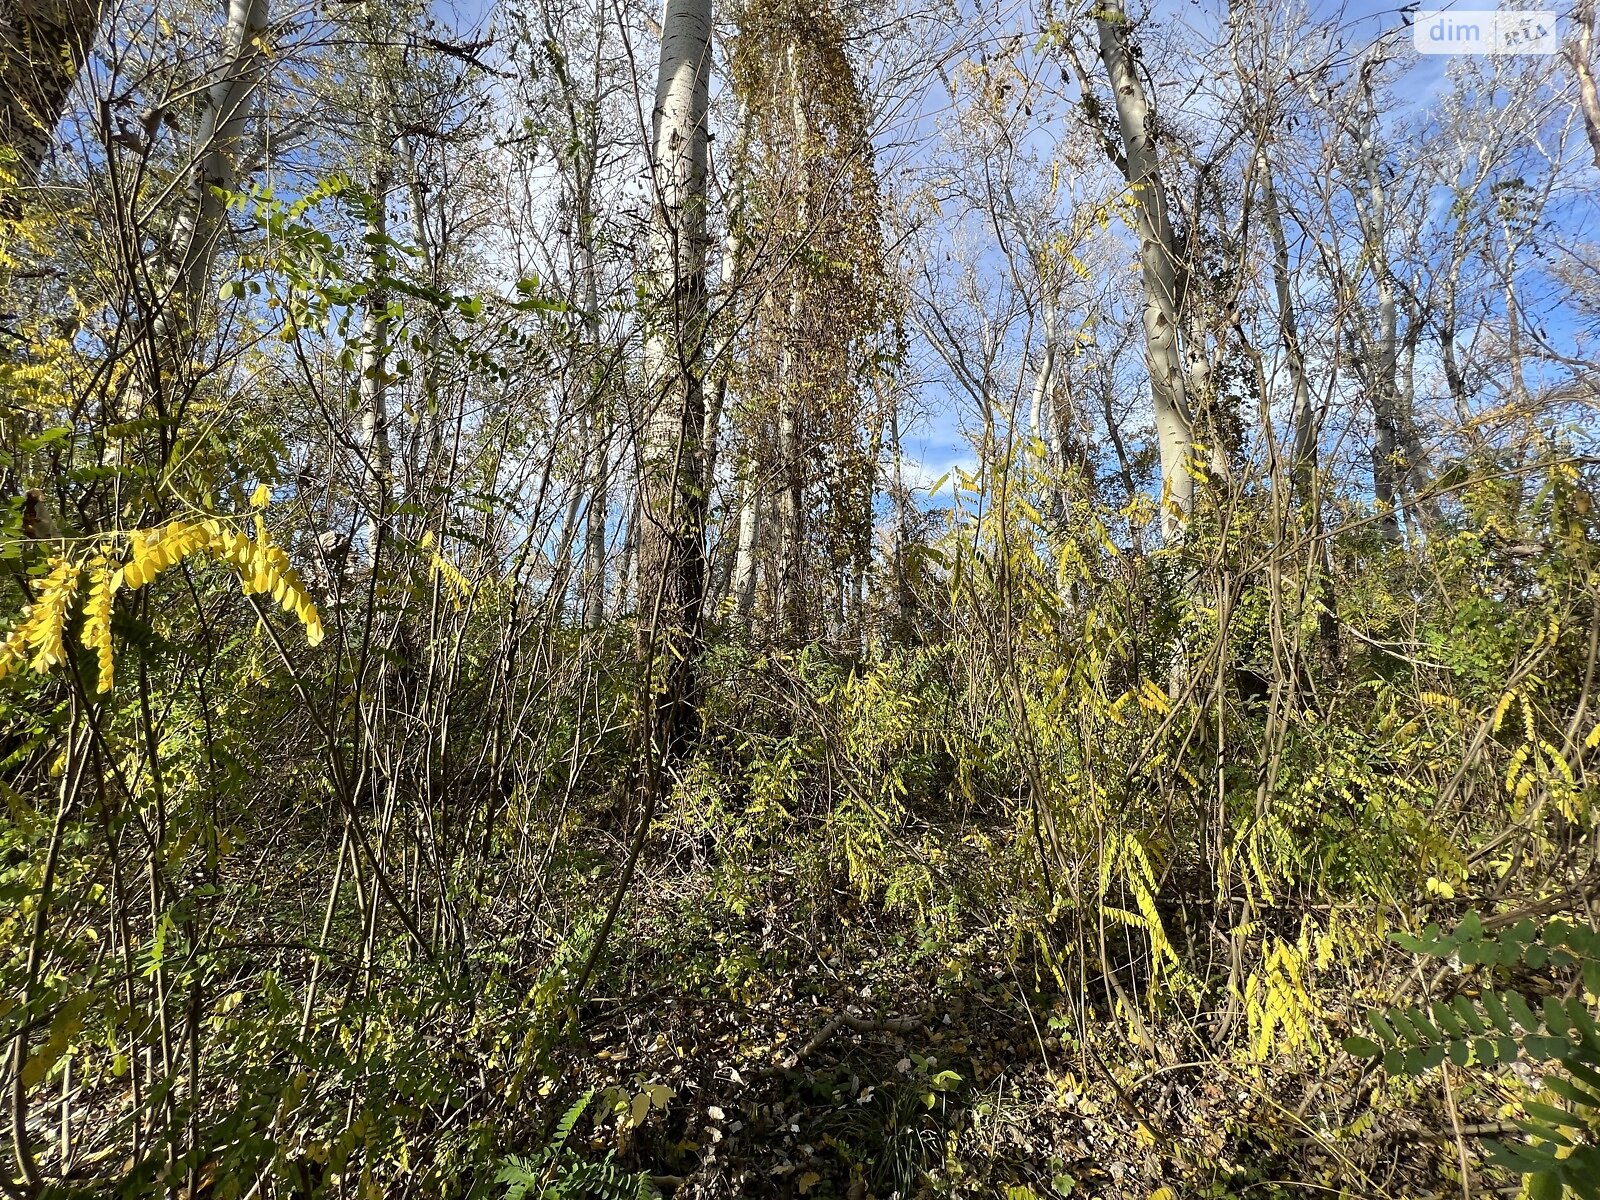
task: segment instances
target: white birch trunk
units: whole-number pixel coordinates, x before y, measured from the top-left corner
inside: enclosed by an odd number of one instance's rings
[[[210,289],[212,268],[226,213],[226,200],[217,193],[232,191],[237,185],[237,168],[249,121],[268,60],[264,39],[268,29],[269,0],[229,0],[222,63],[207,93],[186,202],[175,221],[168,258],[170,294],[159,324],[168,330],[192,323],[196,307]]]
[[[760,515],[760,490],[754,477],[756,467],[753,458],[747,457],[740,475],[740,500],[738,514],[736,554],[731,589],[735,604],[735,614],[741,621],[749,617],[755,599],[757,570],[756,553],[759,535]]]
[[[1124,150],[1126,178],[1134,193],[1145,304],[1143,322],[1163,480],[1165,532],[1169,538],[1181,537],[1193,504],[1194,483],[1191,468],[1192,421],[1186,398],[1186,384],[1179,346],[1179,303],[1176,261],[1166,199],[1150,125],[1149,104],[1128,44],[1129,23],[1122,0],[1104,0],[1096,10],[1101,58],[1113,93]]]
[[[1600,91],[1597,87],[1593,66],[1593,47],[1596,19],[1595,0],[1578,0],[1572,11],[1572,20],[1577,29],[1577,38],[1567,47],[1567,56],[1577,78],[1579,101],[1595,165],[1600,168]]]
[[[650,234],[651,291],[645,351],[649,406],[642,449],[638,525],[638,593],[641,651],[664,656],[666,696],[657,711],[655,734],[665,754],[687,734],[685,723],[693,703],[691,664],[699,632],[705,550],[702,544],[704,499],[698,442],[704,425],[703,357],[706,245],[707,121],[711,48],[711,0],[667,0],[662,26],[660,66],[653,116],[652,168],[654,196]]]

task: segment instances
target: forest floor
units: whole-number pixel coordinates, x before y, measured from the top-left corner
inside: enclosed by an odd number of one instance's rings
[[[1397,1113],[1375,1122],[1374,1081],[1337,1049],[1273,1065],[1219,1058],[1182,1026],[1147,1025],[1151,1049],[1102,1012],[1080,1034],[1062,989],[1033,974],[994,930],[981,932],[953,953],[917,935],[915,922],[867,909],[842,892],[826,914],[798,900],[789,881],[775,874],[761,885],[765,900],[720,927],[683,920],[683,896],[638,904],[615,944],[632,948],[619,984],[586,1004],[578,1038],[558,1054],[557,1098],[593,1088],[599,1096],[587,1149],[654,1175],[676,1197],[841,1197],[858,1200],[946,1196],[1156,1198],[1307,1195],[1394,1196],[1460,1195],[1458,1147]]]

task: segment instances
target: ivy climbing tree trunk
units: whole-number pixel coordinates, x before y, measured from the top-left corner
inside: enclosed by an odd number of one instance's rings
[[[371,181],[366,231],[369,282],[363,301],[359,392],[361,411],[361,432],[367,536],[366,552],[370,568],[377,569],[383,525],[388,510],[391,469],[387,392],[388,294],[380,279],[387,271],[387,205],[392,173],[388,150],[381,140],[387,135],[388,122],[380,118],[376,123],[380,144]]]
[[[787,330],[780,372],[777,423],[777,445],[780,485],[778,494],[779,544],[777,617],[785,636],[798,641],[805,639],[808,613],[804,563],[805,543],[804,467],[801,450],[801,399],[804,387],[798,373],[796,335],[805,301],[805,266],[798,261],[790,268]],[[796,46],[791,40],[786,53],[796,162],[806,164],[808,124],[801,96]],[[803,172],[799,178],[794,228],[803,231],[809,227],[809,180]]]
[[[48,152],[52,138],[80,69],[93,46],[105,9],[103,0],[0,0],[0,143],[14,151],[18,160],[9,168],[21,183],[33,182]]]

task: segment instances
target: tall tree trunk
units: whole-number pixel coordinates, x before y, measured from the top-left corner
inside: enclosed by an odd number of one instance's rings
[[[1369,340],[1365,356],[1365,384],[1374,417],[1373,488],[1383,537],[1390,542],[1398,540],[1400,528],[1399,506],[1411,478],[1426,472],[1421,443],[1410,412],[1409,397],[1403,395],[1399,383],[1398,291],[1385,246],[1388,223],[1388,199],[1377,151],[1377,109],[1371,83],[1372,62],[1361,70],[1364,105],[1361,125],[1354,131],[1364,186],[1356,191],[1357,207],[1377,298],[1377,330]]]
[[[747,201],[747,152],[750,134],[750,109],[747,101],[741,101],[730,163],[730,191],[722,256],[717,323],[719,330],[710,359],[712,380],[702,436],[702,470],[708,491],[715,486],[720,448],[722,421],[732,374],[731,368],[734,338],[739,325],[739,294],[746,257],[745,212]],[[737,565],[728,551],[730,541],[740,545],[747,476],[741,471],[736,474],[730,511],[735,530],[732,540],[729,536],[730,517],[726,512],[722,520],[718,569],[708,592],[708,603],[715,608],[721,604]],[[735,601],[739,618],[746,615]]]
[[[387,402],[388,295],[380,280],[386,272],[387,206],[391,174],[387,146],[382,144],[389,123],[380,119],[376,124],[381,145],[376,148],[377,162],[371,182],[366,232],[368,283],[363,299],[359,391],[365,505],[367,510],[365,551],[369,568],[377,568],[383,524],[388,509],[391,463]]]
[[[33,183],[42,165],[80,69],[94,44],[105,9],[104,0],[0,0],[0,123],[0,147],[10,147],[18,157],[10,168],[22,184]]]
[[[1061,420],[1055,411],[1054,396],[1056,385],[1058,346],[1056,309],[1054,299],[1048,297],[1043,304],[1042,326],[1043,342],[1039,366],[1035,375],[1030,405],[1030,435],[1045,446],[1045,461],[1049,475],[1048,491],[1052,518],[1060,519],[1065,510],[1060,474],[1065,468]]]
[[[669,762],[682,749],[696,707],[694,662],[701,634],[704,562],[703,531],[705,501],[699,442],[705,418],[702,378],[705,307],[708,82],[711,68],[711,0],[668,0],[663,20],[659,77],[653,114],[653,176],[655,192],[650,234],[651,286],[645,354],[650,406],[642,446],[638,524],[639,644],[650,677],[650,753]]]
[[[609,429],[604,412],[597,409],[589,414],[589,444],[591,464],[588,505],[586,515],[584,561],[582,585],[584,627],[592,629],[601,627],[605,617],[607,538],[607,524],[609,517]]]
[[[581,996],[600,958],[633,878],[655,814],[670,786],[671,776],[687,749],[698,707],[696,664],[702,636],[705,555],[703,541],[705,498],[700,444],[705,414],[703,389],[708,146],[707,125],[711,47],[711,0],[667,0],[662,26],[660,65],[652,123],[651,276],[646,317],[645,367],[648,392],[638,483],[638,649],[643,666],[642,721],[634,786],[641,803],[628,854],[573,992]]]
[[[702,436],[703,473],[709,485],[714,481],[720,440],[721,421],[730,384],[732,347],[738,324],[738,291],[742,276],[746,249],[745,228],[745,210],[747,202],[747,153],[750,119],[748,102],[741,102],[730,166],[731,174],[726,230],[721,258],[719,330],[710,358],[712,380]]]
[[[151,399],[161,410],[164,374],[192,358],[186,348],[197,332],[198,312],[212,290],[212,272],[228,206],[223,194],[234,189],[247,129],[268,57],[264,43],[268,19],[268,0],[228,0],[228,14],[223,36],[222,59],[207,90],[186,189],[164,249],[157,256],[149,274],[160,281],[161,293],[152,299],[153,315],[139,326],[135,346],[143,360],[130,375],[122,406],[137,415]]]
[[[576,101],[576,89],[562,67],[561,78],[571,142],[576,149],[574,188],[577,264],[582,288],[583,332],[588,354],[589,385],[584,425],[587,496],[580,591],[583,626],[592,629],[602,626],[605,615],[607,538],[610,513],[610,445],[612,432],[605,397],[608,370],[604,367],[600,324],[595,185],[600,153],[599,105],[604,86],[602,60],[606,16],[604,4],[595,7],[594,54],[590,84],[592,91],[583,108]],[[555,35],[548,6],[545,11],[547,37],[554,43]]]
[[[801,388],[796,340],[804,303],[805,268],[797,254],[789,267],[788,321],[779,379],[777,448],[780,477],[779,505],[778,622],[785,635],[798,643],[806,636],[807,613],[805,580],[804,465],[801,450]],[[809,129],[800,89],[797,46],[791,41],[787,52],[793,127],[795,176],[799,179],[794,228],[799,237],[806,237],[810,220],[808,151]]]
[[[1186,398],[1186,381],[1178,343],[1180,307],[1177,264],[1164,187],[1150,125],[1149,103],[1130,48],[1130,24],[1122,0],[1103,0],[1096,11],[1101,56],[1114,98],[1122,141],[1126,178],[1134,194],[1145,305],[1143,323],[1165,497],[1164,528],[1168,537],[1180,537],[1192,509],[1194,485],[1190,461],[1193,424]]]
[[[180,211],[172,233],[169,281],[172,289],[163,316],[172,328],[191,325],[196,307],[210,290],[211,274],[226,212],[226,200],[218,193],[234,190],[245,135],[268,59],[264,42],[269,17],[269,0],[229,0],[227,23],[224,34],[224,60],[208,91],[198,136],[198,149],[190,180],[187,202]]]
[[[1600,168],[1600,91],[1597,87],[1593,67],[1593,47],[1596,19],[1595,0],[1577,0],[1572,11],[1572,19],[1577,28],[1577,38],[1567,47],[1567,56],[1577,78],[1580,103],[1595,165]]]
[[[1313,477],[1317,466],[1318,420],[1312,402],[1291,288],[1290,257],[1282,223],[1278,198],[1270,164],[1263,147],[1257,154],[1257,165],[1261,181],[1262,216],[1270,241],[1273,257],[1273,279],[1282,341],[1291,384],[1291,425],[1292,429],[1291,478],[1296,497],[1303,507],[1312,504]]]
[[[1317,559],[1314,585],[1318,603],[1318,640],[1325,668],[1333,670],[1342,658],[1331,557],[1324,533],[1318,476],[1318,439],[1321,421],[1312,400],[1290,280],[1290,259],[1271,165],[1263,146],[1256,154],[1261,183],[1263,222],[1267,230],[1273,255],[1273,278],[1282,340],[1290,378],[1292,435],[1290,472],[1291,486]]]
[[[909,641],[913,628],[914,608],[908,559],[911,542],[911,505],[904,479],[904,458],[897,398],[891,395],[889,402],[889,430],[893,456],[894,522],[893,566],[895,574],[895,619],[891,637],[897,643]]]
[[[747,620],[752,610],[756,593],[757,571],[756,559],[760,526],[761,491],[756,478],[756,460],[752,450],[747,449],[739,475],[740,497],[738,511],[737,541],[731,588],[736,616],[741,620]]]

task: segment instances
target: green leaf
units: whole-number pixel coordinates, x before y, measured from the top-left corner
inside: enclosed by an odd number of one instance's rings
[[[1530,1119],[1518,1119],[1512,1122],[1530,1137],[1565,1148],[1571,1148],[1575,1143],[1558,1128],[1543,1122]]]
[[[1397,1032],[1399,1044],[1411,1046],[1421,1043],[1424,1039],[1413,1023],[1411,1011],[1393,1006],[1385,1011],[1385,1018]]]
[[[1430,953],[1430,947],[1423,939],[1404,932],[1396,932],[1391,935],[1390,939],[1396,946],[1413,954],[1423,954]]]
[[[1406,1015],[1421,1040],[1429,1042],[1437,1042],[1443,1040],[1440,1030],[1429,1020],[1424,1010],[1417,1008],[1406,1009]]]
[[[1457,996],[1453,1002],[1453,1007],[1464,1025],[1475,1034],[1481,1035],[1487,1032],[1487,1026],[1470,1000],[1465,996]]]
[[[24,453],[36,451],[42,448],[70,435],[72,431],[72,425],[62,425],[46,429],[37,435],[19,439],[18,447]]]
[[[1539,1030],[1542,1023],[1520,992],[1512,991],[1506,994],[1505,999],[1507,1007],[1520,1026],[1526,1031],[1531,1033]]]
[[[1566,1008],[1570,1026],[1578,1031],[1579,1035],[1596,1049],[1600,1051],[1600,1027],[1581,998],[1573,997],[1567,1003]]]
[[[1535,1101],[1525,1101],[1523,1107],[1529,1116],[1552,1124],[1582,1130],[1586,1128],[1585,1121],[1573,1113],[1555,1106]]]
[[[1347,1053],[1357,1058],[1368,1059],[1377,1057],[1380,1052],[1380,1046],[1365,1037],[1353,1036],[1344,1040],[1343,1047]]]
[[[1596,1095],[1600,1097],[1600,1071],[1595,1063],[1574,1058],[1569,1058],[1564,1064],[1565,1068],[1577,1081],[1593,1091]]]
[[[1465,1031],[1463,1024],[1451,1004],[1445,1001],[1434,1002],[1431,1008],[1431,1014],[1435,1025],[1441,1030],[1452,1038],[1460,1037]]]
[[[1399,1042],[1399,1037],[1377,1009],[1368,1009],[1366,1015],[1368,1022],[1382,1043],[1386,1046],[1396,1046]]]
[[[1564,1035],[1571,1027],[1571,1023],[1564,1005],[1555,996],[1546,996],[1542,1004],[1544,1024],[1547,1030],[1554,1035]]]
[[[1523,1051],[1534,1061],[1561,1061],[1572,1048],[1571,1042],[1566,1039],[1544,1035],[1527,1035],[1523,1041]]]
[[[1512,1033],[1512,1024],[1504,1004],[1496,993],[1487,990],[1481,997],[1481,1004],[1488,1017],[1501,1032],[1508,1035]]]
[[[1551,1075],[1544,1080],[1545,1086],[1551,1093],[1573,1105],[1592,1108],[1600,1108],[1600,1096],[1579,1087],[1570,1080]]]

